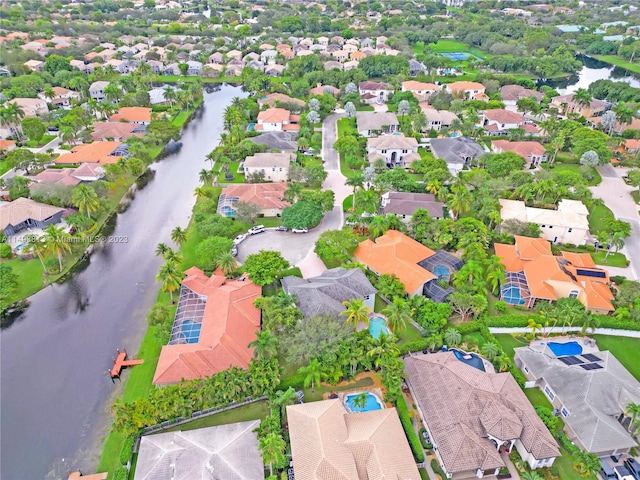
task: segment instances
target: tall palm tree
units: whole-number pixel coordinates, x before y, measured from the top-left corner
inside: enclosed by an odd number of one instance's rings
[[[305,388],[311,386],[312,392],[315,392],[315,385],[320,383],[321,379],[322,369],[322,365],[316,357],[309,365],[299,368],[297,372],[300,374],[305,376],[304,383],[303,383]]]
[[[460,331],[455,328],[451,327],[446,330],[443,337],[444,340],[447,345],[457,346],[461,342],[462,338]]]
[[[505,275],[506,270],[505,266],[500,262],[501,258],[496,255],[492,255],[489,259],[485,260],[484,265],[484,274],[485,280],[491,289],[492,294],[496,294],[500,285],[505,282],[506,274]]]
[[[119,85],[112,83],[105,87],[104,94],[105,92],[105,97],[108,101],[112,103],[118,103],[123,96],[123,91]]]
[[[99,210],[101,205],[100,203],[100,199],[94,189],[84,183],[74,188],[72,192],[72,201],[81,213],[92,219],[91,215]]]
[[[161,290],[170,294],[171,303],[173,304],[173,292],[179,289],[183,276],[181,271],[176,262],[167,261],[160,269],[156,277],[157,282],[161,283]]]
[[[186,230],[181,228],[180,226],[177,226],[172,230],[171,235],[171,240],[175,243],[181,246],[185,243],[187,239],[187,235]]]
[[[356,194],[354,198],[357,197],[358,203],[364,212],[371,214],[376,212],[380,203],[379,195],[373,190],[359,190]]]
[[[286,443],[280,433],[274,431],[266,434],[259,439],[259,444],[265,464],[269,465],[270,473],[270,477],[273,477],[273,463],[280,464],[286,458],[285,455]]]
[[[352,204],[352,209],[355,210],[356,195],[358,188],[362,188],[364,184],[364,177],[359,171],[353,175],[347,178],[345,185],[353,187]]]
[[[201,183],[205,186],[211,186],[212,183],[214,178],[213,172],[204,168],[200,170],[199,175],[199,179]]]
[[[169,85],[168,85],[164,88],[163,93],[164,98],[170,105],[170,107],[173,107],[174,103],[177,99],[177,94],[175,88]]]
[[[36,236],[32,234],[27,236],[26,246],[25,250],[35,256],[39,259],[44,270],[47,270],[44,262],[44,258],[48,251],[48,248],[46,242],[46,238]]]
[[[372,340],[371,347],[367,352],[367,356],[373,358],[375,367],[377,368],[387,360],[398,356],[400,352],[399,348],[397,345],[397,337],[392,334],[387,335],[383,333],[379,338]]]
[[[346,309],[339,315],[346,317],[345,324],[353,324],[354,328],[356,328],[360,322],[368,326],[369,320],[369,315],[372,311],[372,309],[364,303],[364,299],[357,298],[350,301],[346,301],[342,302]]]
[[[300,195],[303,189],[302,183],[298,182],[290,182],[288,185],[288,188],[284,193],[285,200],[291,203],[295,203],[297,199]]]
[[[159,243],[156,248],[155,253],[156,256],[159,256],[164,257],[170,248],[164,243]]]
[[[56,254],[59,262],[59,271],[61,274],[63,267],[62,262],[62,258],[65,253],[69,253],[71,249],[70,235],[61,227],[57,227],[53,224],[50,224],[45,230],[45,242],[48,250]]]
[[[483,268],[481,263],[473,260],[470,260],[466,262],[454,276],[453,283],[456,288],[460,288],[466,283],[473,284],[474,280],[481,278],[484,272]]]
[[[453,214],[456,219],[462,214],[469,212],[471,209],[473,198],[471,192],[466,188],[459,188],[451,191],[453,192],[450,194],[447,202]]]
[[[9,128],[11,132],[19,138],[22,138],[22,130],[20,124],[25,115],[24,111],[14,102],[10,102],[0,108],[0,125]]]
[[[499,355],[500,351],[500,347],[494,342],[487,342],[482,346],[480,350],[482,355],[489,360],[492,361]]]
[[[589,107],[593,99],[592,94],[588,90],[580,88],[574,94],[573,98],[573,102],[579,106],[584,107]]]
[[[630,430],[640,427],[640,404],[636,403],[629,403],[626,408],[625,415],[629,416],[631,417]]]
[[[169,248],[165,253],[164,252],[163,258],[168,262],[174,263],[177,267],[178,266],[182,263],[183,259],[183,257],[180,253]]]
[[[199,200],[208,196],[208,191],[206,188],[202,187],[196,187],[194,191],[194,196]]]
[[[438,194],[442,187],[442,183],[437,179],[430,179],[426,186],[426,190],[431,193],[431,194],[436,195]]]
[[[584,317],[583,322],[581,329],[581,334],[586,335],[594,333],[598,324],[597,317],[587,310]]]
[[[411,322],[412,318],[410,314],[411,309],[407,302],[403,299],[395,296],[393,300],[382,312],[386,317],[387,326],[394,332],[397,334],[405,329]]]
[[[254,348],[253,356],[258,360],[271,358],[277,354],[277,347],[278,341],[277,337],[273,336],[269,330],[266,330],[261,332],[256,332],[256,339],[248,344],[249,348]]]
[[[217,258],[216,263],[217,267],[220,268],[225,276],[231,275],[235,271],[238,266],[238,262],[231,252],[224,252]]]

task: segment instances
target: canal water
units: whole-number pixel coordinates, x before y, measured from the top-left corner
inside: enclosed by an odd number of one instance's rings
[[[145,315],[155,299],[159,288],[155,276],[161,262],[154,252],[158,242],[170,243],[170,232],[176,226],[186,227],[195,201],[193,192],[198,183],[198,171],[210,166],[205,157],[218,143],[223,127],[223,111],[235,96],[245,96],[239,87],[223,86],[214,92],[205,93],[203,105],[183,132],[181,150],[152,165],[148,182],[136,191],[128,208],[114,220],[113,241],[96,249],[86,264],[62,283],[48,287],[31,297],[29,307],[0,332],[0,439],[1,443],[0,476],[3,480],[36,480],[48,478],[66,478],[70,470],[80,468],[91,474],[97,465],[100,444],[109,427],[111,405],[122,386],[112,383],[107,374],[118,347],[136,353],[146,327]]]
[[[590,84],[598,80],[607,79],[627,83],[633,87],[640,88],[640,76],[635,76],[627,70],[617,67],[613,67],[608,64],[586,56],[582,55],[578,57],[583,63],[583,67],[579,73],[565,79],[540,82],[539,85],[547,85],[552,87],[558,91],[561,95],[568,93],[573,93],[579,89],[587,89]]]

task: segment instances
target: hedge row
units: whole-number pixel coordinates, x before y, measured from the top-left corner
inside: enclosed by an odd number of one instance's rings
[[[129,472],[127,468],[125,467],[119,467],[119,468],[115,470],[113,478],[113,480],[128,480]]]
[[[126,465],[130,460],[132,456],[135,439],[132,435],[125,438],[122,446],[120,454],[120,461],[122,465]]]
[[[527,327],[529,320],[532,319],[540,323],[542,318],[538,315],[525,316],[519,315],[503,315],[501,316],[489,316],[485,317],[484,322],[488,327],[518,328]],[[632,320],[622,320],[611,316],[599,315],[595,315],[598,328],[607,328],[640,331],[640,323]],[[465,326],[469,324],[464,324],[457,326],[462,334],[477,330],[463,331],[466,328],[475,328]],[[578,320],[572,325],[575,327],[582,327],[582,321]],[[468,322],[471,324],[476,322]]]
[[[424,450],[418,436],[415,431],[412,423],[404,396],[401,395],[396,402],[396,406],[399,418],[404,429],[416,462],[421,463],[425,461]]]
[[[431,460],[431,466],[434,472],[439,475],[443,480],[447,478],[446,474],[442,469],[436,459],[435,458]]]

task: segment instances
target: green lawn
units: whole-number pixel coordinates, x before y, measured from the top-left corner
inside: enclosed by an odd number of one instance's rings
[[[516,348],[528,345],[529,341],[520,340],[516,338],[509,334],[495,334],[494,336],[501,346],[503,350],[510,358],[514,358],[514,348]]]
[[[421,333],[414,325],[410,324],[400,332],[398,336],[400,340],[399,342],[400,344],[412,342],[419,341],[423,338]]]
[[[413,51],[416,55],[420,55],[424,53],[425,45],[425,43],[421,41],[414,43],[412,47]]]
[[[638,362],[638,351],[640,351],[640,339],[636,338],[602,335],[594,335],[599,349],[603,351],[608,349],[623,365],[636,379],[640,381],[640,362]]]
[[[596,264],[600,265],[618,267],[624,268],[628,266],[629,262],[625,255],[621,253],[613,252],[609,254],[605,261],[606,251],[599,251],[591,254],[591,256]]]
[[[10,170],[10,166],[7,161],[0,161],[0,176]]]
[[[525,388],[524,392],[530,402],[534,407],[538,406],[553,409],[553,408],[547,397],[545,395],[539,388]]]
[[[429,44],[429,46],[434,52],[439,53],[467,52],[469,49],[467,45],[463,43],[456,40],[450,39],[440,39],[437,43],[433,44]]]
[[[598,233],[605,229],[605,224],[608,219],[615,219],[613,212],[609,208],[604,205],[596,205],[590,212],[588,217],[590,233],[597,236]]]
[[[179,431],[186,431],[195,429],[222,425],[259,419],[263,419],[269,415],[268,401],[259,401],[230,410],[195,420],[163,430],[164,432]]]
[[[303,390],[305,397],[305,402],[322,400],[324,394],[326,393],[357,389],[366,387],[370,387],[374,384],[372,379],[368,377],[365,377],[353,383],[349,383],[348,385],[337,386],[329,385],[315,385],[315,392],[312,391],[310,387]]]
[[[550,170],[558,172],[565,171],[570,171],[580,173],[580,169],[581,165],[577,164],[558,163],[554,163]],[[594,168],[590,166],[590,174],[591,180],[588,180],[588,185],[592,186],[600,184],[602,180],[600,175],[598,171]]]
[[[383,300],[381,296],[376,294],[375,298],[374,309],[375,312],[379,312],[386,308],[388,304],[385,300]]]
[[[635,73],[640,73],[640,65],[633,63],[631,63],[615,55],[592,55],[596,59],[609,64],[620,67]]]
[[[358,136],[358,131],[354,119],[342,118],[337,121],[337,134],[338,138],[347,135],[351,135]]]
[[[631,195],[635,202],[635,203],[640,204],[640,190],[635,190],[631,192]],[[0,168],[0,173],[1,171],[1,166]]]

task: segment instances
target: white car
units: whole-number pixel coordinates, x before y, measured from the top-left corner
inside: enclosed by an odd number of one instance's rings
[[[247,235],[245,234],[241,234],[236,237],[235,237],[233,241],[233,245],[238,245],[244,241],[246,239]]]
[[[290,230],[294,233],[308,233],[308,229],[306,228],[293,228]]]
[[[261,233],[265,231],[265,229],[264,225],[257,225],[253,227],[252,227],[248,230],[248,234],[251,235],[253,235]]]

